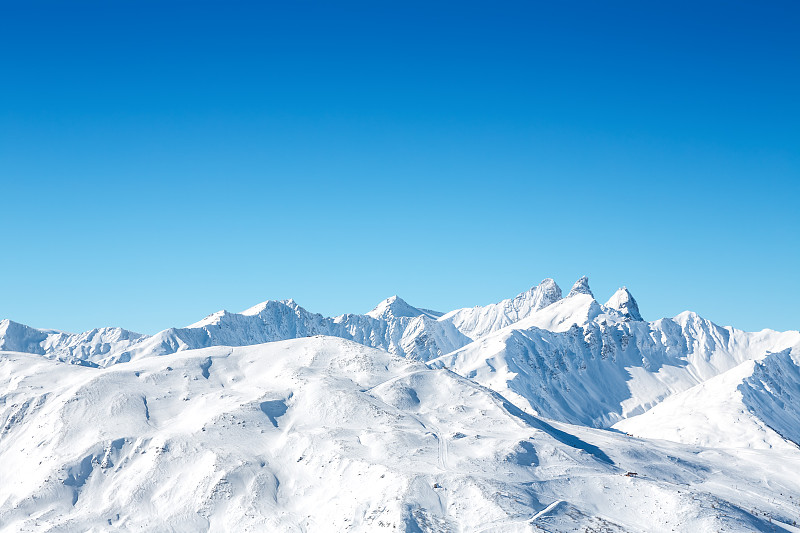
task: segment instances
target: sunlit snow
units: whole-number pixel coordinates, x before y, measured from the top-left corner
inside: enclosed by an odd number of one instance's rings
[[[186,328],[171,328],[150,336],[110,327],[77,334],[35,329],[7,320],[0,321],[0,499],[0,530],[7,531],[510,531],[800,531],[800,332],[745,332],[715,324],[690,312],[647,323],[631,293],[623,287],[601,306],[582,277],[566,296],[551,279],[498,304],[440,313],[414,307],[395,295],[368,313],[329,318],[309,312],[292,300],[264,302],[241,313],[217,312]]]

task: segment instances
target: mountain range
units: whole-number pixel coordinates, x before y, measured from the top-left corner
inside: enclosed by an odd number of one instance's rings
[[[583,277],[565,295],[552,278],[500,303],[442,313],[413,306],[394,295],[367,313],[326,317],[308,311],[292,300],[266,301],[240,313],[220,311],[188,326],[145,335],[118,328],[101,328],[77,334],[37,329],[8,320],[0,321],[0,496],[0,529],[11,531],[161,530],[400,531],[800,531],[800,481],[790,473],[800,471],[800,331],[747,332],[718,325],[691,312],[653,321],[644,321],[635,297],[623,286],[601,305]]]

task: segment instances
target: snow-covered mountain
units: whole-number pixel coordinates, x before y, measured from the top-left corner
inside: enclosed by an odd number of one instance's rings
[[[549,279],[514,298],[486,306],[457,310],[446,315],[413,307],[397,296],[386,299],[365,315],[349,314],[331,318],[309,312],[292,300],[266,301],[240,313],[219,311],[185,328],[171,328],[149,337],[118,328],[105,328],[75,335],[49,330],[40,330],[5,320],[0,323],[0,348],[38,354],[69,362],[84,361],[90,364],[104,366],[152,355],[167,355],[183,350],[215,346],[243,346],[322,334],[352,340],[361,344],[416,359],[427,360],[444,354],[467,344],[475,338],[513,323],[559,299],[562,293],[553,280]]]
[[[0,529],[8,531],[384,531],[683,531],[689,523],[698,531],[767,530],[778,522],[791,523],[798,509],[793,497],[800,489],[792,470],[800,467],[800,455],[786,451],[749,456],[723,451],[706,454],[675,444],[646,442],[617,433],[551,423],[525,413],[501,395],[449,371],[331,337],[314,337],[239,348],[214,347],[98,368],[71,365],[30,354],[4,353],[0,365],[3,425],[0,446]],[[761,472],[773,468],[768,491],[764,490]],[[740,468],[726,468],[734,460]]]
[[[101,361],[113,354],[141,343],[147,336],[119,328],[100,328],[77,334],[72,334],[51,330],[40,330],[5,319],[0,321],[0,350],[15,351],[39,354],[77,364],[96,366],[95,361]]]
[[[622,312],[612,307],[598,305],[590,293],[572,290],[568,297],[538,311],[523,320],[479,339],[462,348],[430,362],[434,367],[445,367],[515,399],[522,406],[529,406],[531,413],[566,422],[606,428],[622,419],[642,413],[671,395],[683,391],[766,353],[800,346],[800,332],[778,332],[767,330],[755,333],[744,332],[730,327],[720,327],[692,313],[683,313],[674,318],[647,322],[632,319],[633,313],[639,315],[635,303]]]
[[[76,334],[36,329],[7,320],[0,321],[0,500],[0,530],[65,531],[117,529],[201,530],[374,531],[383,528],[411,531],[664,531],[769,530],[776,525],[793,532],[792,520],[800,520],[800,480],[785,471],[800,470],[800,332],[746,332],[718,325],[691,312],[645,322],[635,298],[624,286],[600,305],[584,276],[565,296],[551,278],[501,303],[441,313],[413,306],[393,295],[365,314],[327,317],[307,311],[292,300],[264,302],[240,313],[217,312],[187,327],[168,329],[151,336],[112,327]]]
[[[783,448],[796,449],[800,443],[800,352],[797,347],[774,353],[768,353],[758,360],[750,360],[678,394],[671,396],[645,413],[619,422],[613,427],[638,436],[663,439],[709,447]]]

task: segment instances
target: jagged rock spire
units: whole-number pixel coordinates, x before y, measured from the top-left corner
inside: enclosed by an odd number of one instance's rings
[[[561,289],[552,278],[546,278],[535,288],[540,295],[540,298],[543,304],[542,307],[549,305],[561,299],[562,295]]]
[[[584,294],[594,297],[589,287],[588,278],[585,276],[583,276],[574,284],[568,295],[568,298],[578,294]]]

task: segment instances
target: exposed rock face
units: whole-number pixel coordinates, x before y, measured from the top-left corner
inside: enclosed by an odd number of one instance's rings
[[[588,278],[585,276],[583,276],[574,284],[567,297],[571,297],[578,294],[583,294],[588,295],[594,297],[589,287]]]

